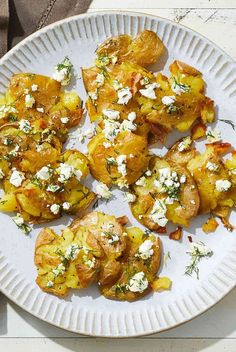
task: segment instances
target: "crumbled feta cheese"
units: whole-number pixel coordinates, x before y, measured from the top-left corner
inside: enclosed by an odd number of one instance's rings
[[[12,174],[11,174],[9,182],[16,187],[20,187],[23,181],[24,179],[25,181],[25,177],[23,173],[19,171],[14,168]]]
[[[36,174],[36,178],[39,179],[43,180],[47,180],[51,177],[52,173],[52,170],[47,166],[45,166],[41,168]]]
[[[2,180],[3,179],[5,175],[2,169],[0,167],[0,180]]]
[[[60,166],[55,170],[58,172],[59,176],[58,181],[62,183],[65,183],[73,176],[74,172],[74,167],[71,165],[64,163],[60,163]]]
[[[167,224],[168,220],[165,215],[166,215],[166,213],[167,209],[164,201],[160,199],[159,201],[159,199],[155,201],[155,202],[151,212],[149,216],[152,220],[160,226],[163,227]]]
[[[98,73],[96,77],[95,81],[99,87],[103,85],[105,81],[105,78],[103,74],[99,73]]]
[[[140,272],[138,273],[137,273],[131,278],[129,282],[129,286],[128,287],[131,292],[140,292],[140,293],[145,291],[148,287],[148,281],[146,277],[145,276],[144,272]]]
[[[169,197],[173,199],[173,200],[177,200],[178,198],[178,193],[180,186],[180,184],[177,173],[175,171],[171,171],[170,168],[163,168],[159,170],[159,178],[156,180],[154,180],[154,184],[157,189],[158,194],[159,193],[167,193]]]
[[[43,107],[39,107],[35,109],[37,110],[37,111],[41,113],[44,113],[44,108]]]
[[[106,149],[111,147],[112,144],[109,142],[103,142],[103,145]]]
[[[95,267],[96,258],[95,260],[95,258],[89,259],[86,258],[86,256],[83,257],[84,261],[85,265],[86,265],[91,269]]]
[[[211,128],[208,128],[206,132],[207,140],[211,143],[213,143],[221,140],[221,132],[217,129],[212,130]]]
[[[131,98],[132,98],[132,94],[129,88],[127,87],[123,88],[122,87],[119,91],[118,89],[118,99],[117,103],[123,105],[129,104],[128,103]]]
[[[35,101],[34,97],[30,94],[26,94],[25,99],[25,104],[26,108],[32,108],[35,103]]]
[[[120,89],[123,87],[121,83],[117,80],[113,80],[112,84],[115,90],[119,90]]]
[[[36,92],[38,89],[38,85],[34,84],[31,86],[31,90],[34,92]]]
[[[56,185],[49,184],[46,190],[53,193],[58,192],[56,191],[60,190],[60,186]]]
[[[127,156],[125,155],[119,155],[116,159],[118,168],[118,172],[122,174],[122,176],[126,176],[127,174],[126,166],[126,162]]]
[[[129,192],[125,192],[125,196],[126,200],[130,203],[134,202],[136,199],[136,195]]]
[[[190,203],[194,205],[196,204],[195,200],[190,200]]]
[[[95,132],[96,131],[92,128],[88,128],[90,129],[85,130],[84,135],[86,137],[89,139],[90,139],[94,136]]]
[[[24,119],[22,119],[21,121],[20,119],[19,125],[19,129],[27,134],[30,133],[31,129],[31,126],[29,121]]]
[[[153,84],[149,84],[145,86],[145,89],[141,89],[139,90],[140,94],[147,98],[154,100],[156,99],[155,89],[160,87],[161,86],[157,83],[151,83]]]
[[[110,120],[106,119],[105,121],[104,119],[104,129],[103,131],[106,139],[112,142],[113,142],[116,137],[120,131],[120,123],[116,121],[112,120]]]
[[[64,274],[66,269],[64,265],[61,263],[56,267],[56,268],[52,270],[52,272],[56,278],[57,277],[60,275],[63,275]]]
[[[173,104],[174,103],[176,99],[175,96],[166,96],[162,97],[162,102],[163,104],[168,106],[169,105]]]
[[[78,244],[72,243],[71,245],[67,247],[65,254],[65,258],[68,260],[75,260],[77,257],[80,251],[81,247],[78,246]]]
[[[130,112],[128,115],[128,120],[132,122],[137,118],[135,117],[137,117],[135,112]]]
[[[212,162],[208,161],[206,165],[206,168],[210,171],[216,172],[218,170],[219,166],[216,164]]]
[[[97,194],[99,198],[110,199],[112,197],[112,193],[109,189],[106,184],[100,183],[96,186],[96,194]]]
[[[195,256],[197,255],[204,256],[208,256],[212,254],[212,250],[208,247],[202,242],[194,242],[190,243],[190,252],[191,256]]]
[[[220,192],[224,192],[228,191],[228,190],[231,186],[232,185],[230,181],[226,180],[217,180],[215,184],[216,186],[217,191]]]
[[[69,84],[71,80],[72,74],[72,70],[73,66],[71,62],[68,57],[65,57],[64,60],[55,67],[55,72],[53,75],[53,79],[61,83],[62,86],[65,86]]]
[[[118,120],[120,116],[120,112],[116,110],[109,109],[105,109],[102,111],[103,115],[104,115],[108,118],[112,120]]]
[[[149,177],[149,176],[153,175],[152,174],[151,170],[147,170],[145,173],[145,175]]]
[[[191,137],[187,136],[189,137],[182,138],[184,139],[178,144],[178,150],[181,152],[186,150],[189,149],[190,145],[191,147],[192,141]]]
[[[69,210],[71,205],[69,202],[63,202],[62,206],[63,210]]]
[[[67,117],[63,117],[60,119],[63,124],[67,124],[69,122],[69,118]]]
[[[139,251],[138,256],[140,257],[144,260],[148,259],[149,258],[153,255],[154,251],[152,248],[153,244],[154,243],[150,240],[146,240],[139,246],[138,253]]]
[[[59,213],[60,209],[60,205],[58,204],[52,204],[50,207],[50,211],[55,215],[57,215]]]
[[[52,288],[54,285],[53,281],[50,280],[48,281],[46,286],[49,288]]]
[[[186,175],[181,175],[179,182],[182,184],[186,182]]]
[[[74,170],[74,175],[78,181],[80,181],[83,174],[82,174],[81,170]]]
[[[88,92],[88,95],[91,100],[97,100],[98,98],[97,92]]]
[[[135,183],[136,185],[140,186],[144,186],[146,182],[146,178],[143,176],[139,178]]]
[[[132,122],[133,121],[128,120],[124,120],[120,125],[120,130],[123,131],[133,131],[137,129],[137,125]]]

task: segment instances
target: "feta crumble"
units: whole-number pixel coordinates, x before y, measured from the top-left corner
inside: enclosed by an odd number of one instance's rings
[[[103,131],[106,139],[112,142],[113,142],[116,137],[120,131],[120,123],[116,121],[108,119],[104,120],[104,129]]]
[[[218,170],[219,166],[216,164],[212,162],[208,161],[206,165],[206,168],[210,171],[216,172]]]
[[[128,104],[129,100],[132,98],[132,94],[129,88],[127,87],[123,88],[122,88],[118,90],[118,99],[117,103],[121,105],[125,105]]]
[[[69,202],[63,202],[62,206],[63,210],[69,210],[71,205]]]
[[[58,204],[52,204],[50,207],[50,211],[55,215],[57,215],[59,213],[60,209],[60,205]]]
[[[38,85],[34,84],[31,86],[31,90],[34,92],[36,92],[38,89]]]
[[[132,122],[133,121],[128,120],[124,120],[120,125],[120,130],[123,131],[133,131],[137,129],[137,125]]]
[[[26,94],[25,97],[25,104],[26,108],[32,108],[35,103],[35,101],[34,97],[30,94]]]
[[[28,224],[25,223],[23,217],[18,213],[17,212],[16,216],[12,217],[12,219],[19,229],[21,229],[21,231],[27,235],[28,234],[29,234],[32,229],[31,228]]]
[[[67,124],[69,122],[69,118],[67,117],[63,117],[60,119],[63,124]]]
[[[29,121],[24,119],[22,119],[21,121],[20,119],[19,125],[19,129],[25,133],[27,134],[30,133],[31,129],[31,125]]]
[[[129,282],[129,286],[128,287],[131,292],[139,292],[141,293],[145,291],[148,287],[148,281],[146,277],[145,276],[144,272],[140,272],[138,273],[137,273],[131,278]]]
[[[46,166],[42,167],[36,174],[36,178],[42,180],[47,180],[51,177],[52,173],[52,171],[50,167]]]
[[[175,96],[166,96],[162,97],[162,103],[167,106],[168,106],[174,103],[176,100]]]
[[[70,165],[65,163],[61,163],[59,167],[55,170],[58,172],[59,176],[58,181],[62,183],[65,183],[73,176],[74,172],[74,167]]]
[[[126,166],[127,156],[125,155],[119,155],[116,159],[118,168],[118,172],[122,174],[122,176],[126,176],[127,174]]]
[[[232,185],[230,181],[226,180],[217,180],[215,184],[216,188],[217,191],[220,192],[224,192],[228,191],[228,190],[231,186]]]
[[[136,118],[137,117],[135,112],[131,112],[127,115],[129,116],[127,117],[129,121],[133,122]]]
[[[19,113],[17,112],[19,111],[12,106],[10,105],[3,105],[1,106],[0,107],[0,118],[5,118],[7,115],[12,113],[13,114]]]
[[[151,219],[153,221],[159,225],[159,226],[163,227],[167,224],[168,220],[165,215],[167,210],[164,200],[158,200],[160,199],[156,200],[149,216]]]
[[[23,181],[24,179],[25,181],[25,177],[23,173],[19,171],[14,168],[9,180],[10,183],[16,187],[20,187]]]
[[[53,79],[61,83],[62,86],[65,86],[69,84],[71,80],[72,74],[72,70],[73,66],[71,62],[68,57],[65,57],[64,60],[55,67],[55,72],[53,75]]]
[[[157,83],[151,83],[153,84],[149,84],[145,86],[145,89],[141,89],[139,90],[140,94],[147,98],[152,99],[150,100],[155,100],[156,98],[155,89],[160,87],[161,86]]]
[[[140,257],[144,260],[146,260],[152,256],[154,252],[153,248],[152,250],[153,242],[150,240],[145,240],[139,247],[138,252],[138,256]]]
[[[99,73],[98,73],[96,77],[95,81],[99,87],[103,85],[105,81],[105,78],[103,74]]]
[[[61,263],[56,267],[56,268],[52,270],[52,272],[56,278],[57,277],[60,275],[63,275],[64,274],[66,269],[64,265]]]
[[[112,193],[109,189],[107,185],[102,183],[99,183],[96,187],[96,194],[97,194],[99,198],[110,199],[112,197]]]
[[[37,110],[37,111],[41,113],[44,113],[44,108],[43,107],[39,107],[35,109]]]
[[[103,115],[104,115],[108,118],[112,120],[118,120],[120,116],[120,112],[116,110],[109,109],[105,109],[102,111]]]

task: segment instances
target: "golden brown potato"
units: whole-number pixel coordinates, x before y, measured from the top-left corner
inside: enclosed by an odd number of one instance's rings
[[[144,66],[152,64],[156,62],[162,54],[164,50],[164,46],[162,42],[158,36],[153,31],[145,30],[143,32],[139,33],[137,37],[133,39],[128,35],[121,35],[114,37],[109,38],[103,43],[98,47],[97,51],[98,57],[113,57],[117,58],[117,62],[129,62]]]
[[[115,282],[110,285],[101,283],[100,288],[101,293],[107,298],[111,299],[133,301],[142,297],[149,293],[152,289],[152,282],[155,280],[156,274],[160,266],[161,258],[161,243],[159,238],[151,234],[145,233],[138,228],[134,227],[126,229],[128,242],[127,249],[124,257],[121,261],[121,269],[119,277]],[[150,244],[149,251],[143,253],[142,248],[147,245],[142,246],[144,242]]]
[[[125,229],[122,225],[124,219],[117,219],[113,216],[98,212],[92,212],[79,219],[74,220],[70,226],[63,231],[61,236],[56,235],[51,229],[46,228],[39,233],[35,246],[35,264],[38,270],[38,275],[36,281],[40,288],[45,291],[60,296],[65,296],[71,287],[77,289],[87,287],[94,281],[98,282],[101,293],[107,298],[132,301],[141,297],[150,292],[161,262],[161,244],[160,240],[150,233],[142,231],[135,227]]]
[[[88,155],[91,173],[97,180],[108,185],[117,184],[115,185],[124,184],[131,184],[136,181],[147,167],[149,159],[146,138],[134,134],[127,131],[119,133],[112,144],[108,148],[105,144],[109,142],[105,137],[104,133],[97,134],[88,144]]]
[[[130,204],[132,212],[136,219],[145,226],[152,230],[159,232],[165,232],[165,226],[169,220],[176,224],[184,226],[189,226],[189,222],[193,217],[197,215],[199,206],[199,195],[194,181],[187,169],[180,165],[175,164],[170,161],[156,157],[151,159],[148,173],[146,173],[134,184],[132,188],[137,200]]]
[[[200,199],[200,203],[199,214],[207,213],[213,210],[218,206],[225,206],[232,207],[234,203],[233,199],[231,198],[231,194],[234,190],[234,187],[230,188],[226,190],[220,190],[220,184],[222,180],[228,181],[225,183],[231,182],[231,178],[227,169],[221,159],[222,154],[229,150],[230,146],[228,143],[215,143],[206,145],[206,151],[202,154],[198,153],[193,159],[188,162],[187,167],[190,172],[193,176],[197,185],[199,191]],[[219,183],[219,187],[217,187],[217,183]]]

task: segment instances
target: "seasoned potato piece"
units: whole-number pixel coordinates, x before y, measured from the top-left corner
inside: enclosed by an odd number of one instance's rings
[[[164,46],[162,42],[158,36],[153,31],[145,30],[143,32],[139,33],[137,37],[133,39],[128,35],[122,35],[115,37],[108,38],[107,40],[98,47],[97,52],[98,56],[107,57],[116,57],[118,62],[122,62],[126,61],[144,66],[149,65],[155,63],[162,54],[164,50]]]
[[[193,159],[188,162],[187,167],[193,176],[197,185],[199,191],[200,197],[201,202],[200,203],[199,213],[207,213],[214,209],[218,206],[224,206],[233,207],[234,202],[231,196],[232,189],[231,188],[231,183],[230,183],[228,188],[228,182],[232,182],[228,171],[221,160],[222,153],[224,153],[230,148],[230,144],[219,143],[215,143],[206,145],[206,151],[202,154],[198,153]],[[222,181],[226,181],[227,189],[223,189],[220,185],[221,185]]]
[[[192,141],[190,137],[184,137],[177,142],[170,148],[169,149],[165,156],[165,158],[168,162],[172,162],[178,165],[180,165],[184,166],[191,160],[196,156],[196,148],[192,146]]]
[[[99,267],[99,260],[92,254],[92,250],[98,246],[96,242],[92,243],[89,240],[89,233],[81,239],[76,233],[69,229],[65,229],[61,236],[56,235],[51,229],[45,227],[39,234],[35,246],[35,264],[38,270],[38,274],[36,282],[42,290],[60,296],[67,296],[69,288],[81,288],[86,287],[95,280],[97,271]]]
[[[147,142],[146,138],[139,136],[127,131],[119,133],[115,139],[113,145],[111,144],[107,149],[106,145],[107,141],[104,134],[102,133],[97,134],[88,144],[89,158],[91,174],[98,180],[108,185],[117,184],[130,184],[136,181],[147,167],[149,159],[147,147]]]
[[[149,293],[151,290],[151,285],[155,278],[160,265],[161,257],[161,244],[160,239],[151,234],[146,234],[138,228],[134,227],[126,229],[128,242],[127,249],[124,257],[121,261],[121,269],[119,277],[115,282],[110,285],[106,284],[105,285],[101,284],[100,287],[101,293],[107,298],[111,299],[133,301],[138,299]]]
[[[152,287],[154,291],[160,292],[166,290],[170,290],[172,285],[172,281],[167,277],[159,277],[161,278],[157,278],[152,284]]]
[[[210,218],[202,225],[202,229],[205,233],[214,232],[217,228],[219,224],[218,223],[215,218],[212,217]]]
[[[184,226],[189,226],[189,222],[191,218],[197,215],[199,206],[199,195],[194,181],[187,169],[181,166],[160,158],[156,157],[151,159],[149,166],[149,172],[143,175],[133,186],[133,191],[136,196],[136,200],[131,205],[131,209],[133,214],[138,221],[150,229],[159,232],[165,232],[165,226],[169,220],[176,224]]]

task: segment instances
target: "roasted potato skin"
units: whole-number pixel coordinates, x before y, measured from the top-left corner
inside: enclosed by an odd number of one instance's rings
[[[130,132],[120,132],[116,138],[113,146],[107,148],[102,144],[106,142],[106,139],[103,133],[98,134],[88,143],[88,154],[90,169],[91,173],[95,179],[108,185],[117,184],[123,180],[126,184],[131,184],[139,178],[148,165],[149,159],[146,138],[134,134]],[[118,172],[117,165],[109,165],[107,159],[111,157],[115,159],[120,155],[126,155],[126,167],[127,175],[122,177],[122,175]]]
[[[137,37],[133,39],[128,35],[122,35],[114,37],[108,39],[98,47],[97,52],[99,56],[117,57],[118,62],[123,62],[125,61],[137,64],[141,66],[146,66],[155,63],[160,57],[163,53],[164,49],[164,45],[158,36],[153,31],[145,30],[139,33]]]

